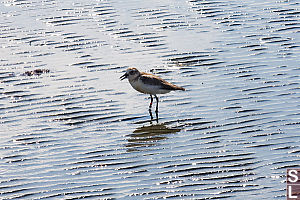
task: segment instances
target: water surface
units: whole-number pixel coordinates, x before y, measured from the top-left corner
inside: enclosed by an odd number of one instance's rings
[[[0,199],[76,199],[80,198],[103,199],[240,199],[244,198],[259,199],[285,199],[285,168],[299,167],[300,163],[299,66],[300,43],[299,38],[299,3],[295,1],[197,1],[89,1],[21,1],[14,0],[0,2],[0,93],[0,124]],[[127,67],[136,67],[143,71],[152,72],[171,82],[186,88],[185,92],[174,92],[160,96],[159,121],[151,120],[148,110],[149,97],[133,90],[127,81],[120,82],[119,78]],[[46,73],[27,75],[37,69],[47,69]]]

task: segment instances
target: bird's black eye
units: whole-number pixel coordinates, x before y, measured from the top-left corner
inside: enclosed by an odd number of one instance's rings
[[[129,74],[132,75],[134,74],[134,71],[130,71]]]

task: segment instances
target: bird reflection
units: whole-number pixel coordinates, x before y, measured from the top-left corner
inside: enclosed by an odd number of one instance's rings
[[[140,147],[149,147],[157,145],[159,141],[166,139],[168,134],[174,134],[180,131],[182,129],[174,128],[169,128],[163,124],[154,124],[156,125],[145,126],[137,128],[130,136],[129,134],[130,138],[128,140],[128,144],[125,146],[128,147],[128,151],[141,151]]]

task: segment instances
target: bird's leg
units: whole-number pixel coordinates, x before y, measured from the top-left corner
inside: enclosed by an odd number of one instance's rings
[[[153,98],[151,94],[150,95],[150,99],[151,99],[149,107],[149,111],[151,111],[153,100]]]
[[[157,96],[155,95],[154,95],[156,99],[157,103],[156,105],[156,109],[155,112],[158,113],[158,104],[159,100]]]
[[[150,108],[149,107],[149,112],[151,120],[150,122],[152,122],[153,118],[152,112]]]

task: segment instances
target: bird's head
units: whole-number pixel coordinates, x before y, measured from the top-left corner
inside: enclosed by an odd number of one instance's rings
[[[119,78],[122,80],[125,80],[123,79],[128,78],[129,80],[133,80],[134,79],[140,75],[140,72],[135,68],[129,68],[125,71],[127,72]]]

